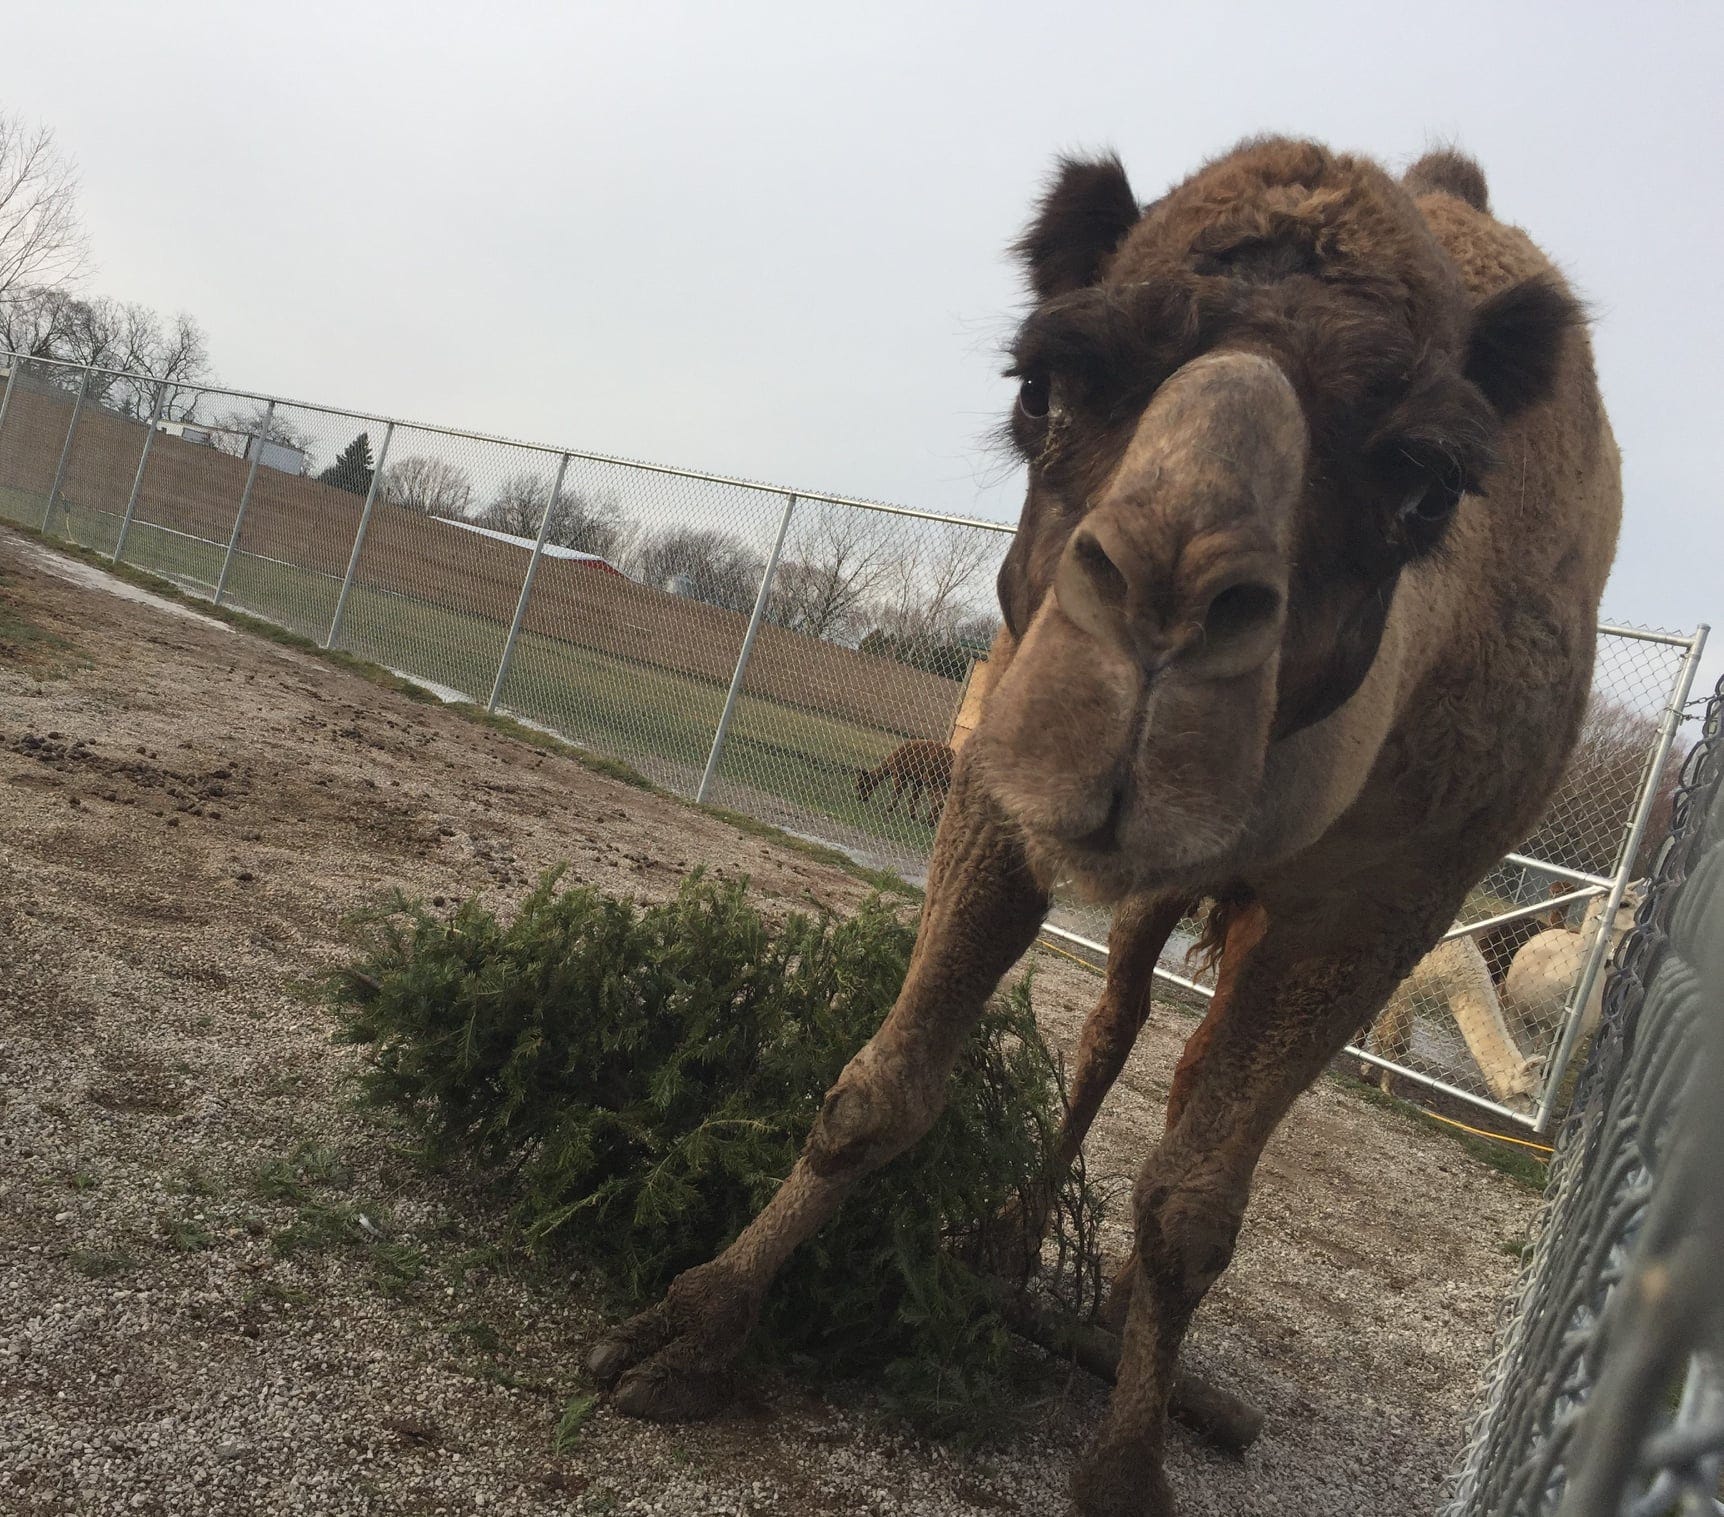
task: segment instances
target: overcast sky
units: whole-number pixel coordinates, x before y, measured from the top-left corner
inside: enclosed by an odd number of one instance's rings
[[[0,104],[51,124],[82,170],[82,206],[98,265],[89,289],[197,316],[222,379],[247,387],[790,484],[996,518],[1015,516],[1020,485],[986,439],[1012,392],[997,371],[1021,292],[1004,253],[1056,151],[1115,146],[1144,200],[1249,132],[1296,132],[1403,165],[1433,141],[1456,140],[1484,163],[1497,213],[1528,228],[1593,304],[1601,379],[1627,463],[1627,518],[1606,615],[1678,629],[1724,616],[1724,521],[1717,480],[1724,204],[1719,167],[1724,11],[1703,5],[1350,4],[980,5],[374,3],[239,5],[61,3],[7,8]],[[1705,662],[1708,682],[1724,670],[1724,633]]]

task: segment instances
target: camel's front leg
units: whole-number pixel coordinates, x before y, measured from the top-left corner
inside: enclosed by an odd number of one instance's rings
[[[965,1038],[1004,973],[1030,945],[1046,910],[1047,897],[1031,876],[1013,831],[960,766],[936,842],[921,923],[903,989],[879,1031],[848,1064],[828,1094],[800,1158],[769,1204],[720,1256],[677,1277],[662,1303],[621,1326],[593,1352],[588,1366],[622,1411],[635,1415],[675,1420],[708,1414],[727,1397],[730,1367],[755,1322],[770,1282],[793,1250],[833,1215],[857,1181],[913,1144],[931,1127],[944,1103],[946,1084]]]
[[[988,1240],[987,1266],[1012,1282],[1026,1281],[1037,1265],[1055,1196],[1078,1155],[1106,1095],[1116,1081],[1142,1029],[1150,1010],[1153,976],[1162,951],[1175,926],[1196,903],[1181,896],[1147,895],[1129,897],[1116,908],[1108,939],[1108,953],[1103,990],[1082,1028],[1054,1153],[1030,1197],[1015,1200],[1004,1209],[994,1236]]]
[[[1416,920],[1378,908],[1383,895],[1368,894],[1279,919],[1259,905],[1249,908],[1230,929],[1216,1002],[1189,1044],[1173,1083],[1166,1134],[1142,1168],[1133,1195],[1136,1243],[1119,1378],[1103,1425],[1074,1478],[1074,1496],[1082,1517],[1163,1517],[1173,1509],[1161,1467],[1166,1420],[1180,1346],[1196,1306],[1230,1260],[1259,1156],[1286,1109],[1384,1000],[1447,923],[1446,911],[1459,903],[1444,898]]]

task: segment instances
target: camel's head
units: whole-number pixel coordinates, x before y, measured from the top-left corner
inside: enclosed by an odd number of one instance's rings
[[[1373,661],[1401,574],[1440,549],[1463,493],[1479,491],[1501,422],[1548,391],[1575,304],[1553,280],[1524,282],[1476,305],[1404,187],[1373,165],[1300,142],[1248,143],[1141,210],[1117,161],[1067,162],[1019,246],[1037,302],[1015,339],[1012,371],[1021,384],[1009,431],[1030,475],[1019,533],[999,575],[1002,613],[1018,646],[974,737],[977,772],[1022,830],[1038,863],[1107,898],[1152,883],[1197,879],[1225,858],[1245,827],[1271,745],[1328,716],[1355,694]],[[1424,171],[1482,205],[1483,192],[1448,158]]]

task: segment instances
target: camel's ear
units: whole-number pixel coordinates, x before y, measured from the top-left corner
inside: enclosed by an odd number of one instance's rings
[[[1537,275],[1489,296],[1475,311],[1465,362],[1465,374],[1484,394],[1501,417],[1508,418],[1545,398],[1552,388],[1567,332],[1583,323],[1584,316],[1577,302],[1553,276]]]
[[[1055,177],[1041,203],[1034,221],[1012,248],[1023,259],[1035,297],[1042,300],[1093,284],[1106,257],[1116,248],[1141,215],[1124,170],[1117,157],[1110,155],[1096,160],[1062,159]]]
[[[1444,193],[1460,200],[1481,212],[1488,214],[1490,210],[1488,188],[1484,173],[1474,159],[1453,149],[1439,149],[1426,154],[1409,168],[1403,178],[1403,183],[1410,194]]]

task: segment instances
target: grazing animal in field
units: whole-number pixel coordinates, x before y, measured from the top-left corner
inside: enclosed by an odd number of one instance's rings
[[[950,789],[954,758],[953,751],[947,744],[930,740],[911,740],[899,745],[877,768],[860,770],[857,781],[858,798],[866,802],[880,784],[888,780],[893,784],[893,795],[884,810],[890,815],[908,788],[910,794],[909,815],[918,820],[917,808],[925,793],[929,798],[927,822],[935,821]]]
[[[1502,1002],[1509,1024],[1520,1037],[1550,1039],[1559,1025],[1603,918],[1606,899],[1602,894],[1589,903],[1578,930],[1561,926],[1539,933],[1517,951],[1503,985]],[[1613,918],[1606,955],[1613,955],[1622,938],[1631,929],[1644,894],[1644,887],[1634,884],[1626,890]],[[1580,1012],[1579,1047],[1595,1033],[1601,1014],[1607,976],[1599,973]]]
[[[1491,217],[1481,170],[1452,152],[1427,156],[1399,181],[1370,161],[1298,140],[1249,141],[1143,207],[1116,159],[1065,163],[1019,246],[1036,302],[1014,340],[1012,437],[1029,473],[1021,524],[998,577],[1004,626],[990,655],[998,675],[951,778],[910,967],[894,1009],[833,1085],[797,1163],[761,1212],[717,1258],[679,1275],[663,1302],[619,1327],[591,1353],[590,1369],[621,1411],[664,1419],[705,1415],[721,1403],[775,1273],[867,1175],[929,1131],[961,1047],[997,983],[1034,941],[1057,882],[1115,904],[1107,982],[1081,1037],[1058,1158],[1074,1153],[1147,1015],[1150,971],[1174,926],[1198,898],[1212,899],[1209,936],[1222,945],[1215,996],[1185,1049],[1132,1196],[1135,1248],[1115,1282],[1126,1315],[1116,1389],[1072,1486],[1083,1517],[1159,1517],[1172,1509],[1160,1462],[1180,1347],[1195,1309],[1231,1258],[1261,1151],[1290,1106],[1441,938],[1476,882],[1536,821],[1564,766],[1588,695],[1597,613],[1619,526],[1620,469],[1575,300],[1527,236]]]
[[[1495,1101],[1506,1104],[1521,1104],[1537,1091],[1545,1057],[1525,1055],[1509,1029],[1486,958],[1473,936],[1465,936],[1443,941],[1416,964],[1372,1027],[1366,1047],[1379,1056],[1402,1063],[1409,1051],[1414,1018],[1418,1007],[1441,1006],[1452,1016]],[[1393,1081],[1389,1070],[1379,1071],[1380,1088],[1388,1092]]]

